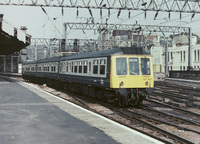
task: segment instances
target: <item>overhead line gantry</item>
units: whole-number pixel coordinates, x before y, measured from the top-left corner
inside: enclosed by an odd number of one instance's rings
[[[129,10],[127,11],[134,10],[138,10],[146,12],[147,11],[168,12],[168,13],[173,12],[187,13],[191,13],[195,14],[196,13],[200,13],[200,0],[149,0],[17,0],[19,1],[13,0],[4,0],[4,2],[0,2],[0,5],[5,5],[26,6],[31,6],[48,7],[52,7],[73,8],[80,8],[97,9],[108,9],[108,10],[112,9],[116,9],[120,11],[123,10]]]

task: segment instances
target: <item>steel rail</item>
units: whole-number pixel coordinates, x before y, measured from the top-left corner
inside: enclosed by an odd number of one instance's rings
[[[158,127],[148,123],[144,121],[139,118],[137,117],[139,116],[133,116],[135,115],[128,114],[123,110],[116,109],[116,111],[117,111],[126,116],[130,119],[131,117],[131,120],[135,120],[144,125],[150,128],[151,129],[153,129],[159,132],[160,133],[161,133],[166,136],[166,135],[170,138],[176,141],[176,142],[178,141],[182,143],[189,144],[195,144],[195,143],[189,140],[175,134],[170,132]]]
[[[200,117],[200,114],[195,112],[192,112],[188,110],[179,108],[179,107],[174,106],[162,103],[148,98],[145,100],[151,102],[155,103],[168,107],[182,111],[186,113],[188,113],[194,115],[198,117]]]
[[[155,121],[155,123],[161,123],[176,127],[179,129],[193,132],[199,134],[200,134],[200,131],[198,131],[191,129],[180,126],[176,124],[171,123],[165,120],[161,120],[156,118],[153,118],[153,117],[142,114],[140,114],[136,112],[125,110],[124,111],[132,114],[141,117],[139,116],[146,118],[148,120]],[[141,108],[143,108],[142,106]]]
[[[142,105],[139,105],[140,108],[151,111],[162,114],[163,115],[164,115],[178,119],[185,122],[199,126],[200,126],[200,121],[191,119],[188,119],[181,117],[176,116],[176,115],[161,111],[154,109],[150,107],[148,107],[144,105],[140,104]]]

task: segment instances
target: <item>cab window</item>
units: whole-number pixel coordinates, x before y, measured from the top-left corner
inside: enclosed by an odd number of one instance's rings
[[[141,63],[142,75],[150,75],[150,62],[149,58],[141,58]]]
[[[117,75],[127,75],[127,65],[126,58],[116,58],[116,67]]]
[[[129,74],[132,75],[139,75],[139,62],[138,58],[129,58]]]

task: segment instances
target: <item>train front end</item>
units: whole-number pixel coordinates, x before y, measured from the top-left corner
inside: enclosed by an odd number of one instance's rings
[[[153,92],[154,82],[154,76],[152,64],[152,57],[149,55],[115,55],[111,56],[111,63],[110,88],[115,89],[115,91],[117,95],[117,102],[118,100],[120,106],[131,105],[137,105],[143,101],[147,96]]]

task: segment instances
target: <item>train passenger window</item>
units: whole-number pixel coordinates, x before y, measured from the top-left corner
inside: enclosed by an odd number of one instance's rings
[[[129,58],[129,74],[132,75],[139,75],[139,62],[138,58]]]
[[[116,58],[116,65],[117,75],[127,75],[127,65],[126,58]]]
[[[79,61],[79,73],[82,73],[82,61]]]
[[[63,62],[60,62],[60,70],[62,74],[63,71]]]
[[[104,75],[105,73],[105,65],[100,65],[100,75]]]
[[[72,61],[71,66],[71,71],[73,74],[73,65],[74,63]]]
[[[149,58],[141,58],[141,63],[142,75],[150,75],[150,62]]]
[[[93,60],[93,74],[98,74],[98,60]]]
[[[68,66],[68,62],[66,62],[66,71],[67,73],[69,69]]]
[[[78,62],[74,62],[74,73],[77,73],[78,69]]]
[[[89,69],[88,71],[90,74],[91,70],[91,62],[89,62]]]
[[[93,68],[93,74],[98,74],[98,65],[94,65]]]
[[[71,63],[69,62],[68,68],[68,72],[71,72]]]
[[[105,73],[105,60],[100,60],[100,75],[104,75]]]
[[[84,61],[83,72],[83,73],[87,73],[87,69],[88,61]]]

